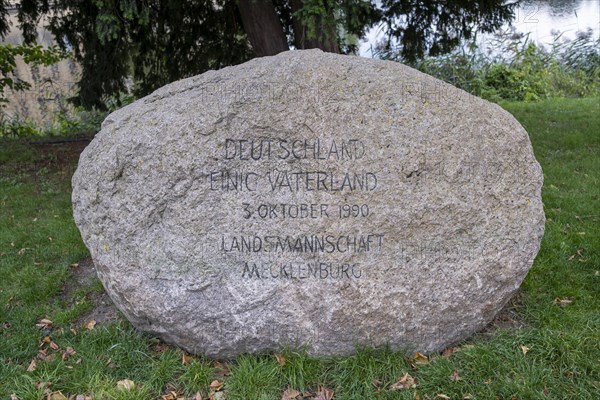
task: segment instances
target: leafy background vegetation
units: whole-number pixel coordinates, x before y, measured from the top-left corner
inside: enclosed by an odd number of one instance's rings
[[[413,67],[454,85],[472,94],[495,102],[506,101],[536,101],[551,98],[569,97],[574,98],[597,96],[600,92],[600,39],[594,39],[591,31],[579,33],[574,40],[565,40],[558,35],[551,46],[540,46],[531,41],[527,35],[516,36],[511,33],[499,33],[484,45],[478,45],[476,39],[461,46],[447,54],[434,57],[428,56],[409,63]],[[132,94],[121,93],[113,96],[106,95],[101,98],[102,108],[77,108],[75,113],[58,113],[50,127],[43,128],[30,121],[3,116],[0,120],[0,138],[63,137],[93,136],[99,129],[101,122],[107,114],[134,100]],[[376,54],[384,59],[408,62],[397,50],[380,48]],[[67,56],[53,48],[49,54],[38,52],[38,63],[51,63],[57,57]]]

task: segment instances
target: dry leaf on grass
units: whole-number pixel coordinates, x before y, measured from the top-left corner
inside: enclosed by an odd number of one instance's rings
[[[38,351],[37,358],[41,360],[45,360],[46,359],[48,355],[47,354],[47,349],[41,349]]]
[[[34,372],[37,367],[37,365],[35,359],[32,359],[27,369],[27,372]]]
[[[460,351],[460,348],[455,347],[451,347],[446,349],[442,352],[442,357],[448,357],[455,353]]]
[[[182,395],[177,393],[176,391],[171,391],[166,394],[161,396],[161,400],[185,400],[185,396]]]
[[[530,349],[526,346],[523,345],[519,347],[521,348],[523,354],[526,355]]]
[[[390,390],[400,390],[414,388],[417,386],[416,381],[412,376],[407,373],[404,374],[398,381],[390,386]]]
[[[216,380],[213,380],[210,384],[210,388],[213,392],[217,392],[221,390],[224,384],[224,382]]]
[[[65,351],[62,356],[62,360],[64,361],[68,360],[71,356],[75,355],[76,353],[72,347],[67,347]]]
[[[298,395],[299,397],[301,393],[297,390],[290,388],[289,388],[285,390],[282,396],[281,400],[294,400],[298,398]]]
[[[231,373],[230,372],[229,368],[225,365],[224,365],[217,361],[216,360],[213,364],[213,368],[217,371],[215,371],[215,375],[220,376],[222,377],[227,376]]]
[[[127,390],[131,390],[135,388],[135,383],[132,381],[128,379],[124,379],[117,382],[117,387],[118,389]]]
[[[430,363],[429,362],[429,360],[427,356],[419,352],[416,352],[413,358],[416,364],[421,364],[421,365]]]
[[[68,400],[68,399],[62,392],[58,391],[50,393],[47,396],[47,400]]]
[[[36,324],[36,326],[39,329],[52,329],[52,325],[53,325],[52,321],[46,318],[42,319]]]
[[[451,399],[448,395],[442,394],[438,394],[432,399],[436,400],[434,399],[444,399],[446,400]]]
[[[97,322],[94,320],[90,320],[84,325],[85,329],[89,330],[93,330],[94,329]]]
[[[283,355],[279,354],[275,354],[275,357],[279,365],[284,366],[286,362],[286,358]]]
[[[568,298],[564,298],[556,297],[553,302],[554,302],[554,304],[561,306],[559,307],[564,307],[572,303],[573,301],[572,299]]]
[[[41,381],[43,382],[36,382],[34,386],[35,388],[39,390],[40,389],[44,389],[51,386],[52,384],[51,382],[47,382]]]
[[[320,387],[317,391],[316,395],[313,398],[313,400],[330,400],[334,398],[334,391],[326,388],[324,387]]]
[[[459,374],[457,370],[454,370],[454,371],[450,377],[449,378],[450,380],[454,382],[459,381],[463,380],[462,379]]]
[[[184,353],[182,353],[182,361],[181,361],[183,365],[191,364],[193,360],[193,357]]]

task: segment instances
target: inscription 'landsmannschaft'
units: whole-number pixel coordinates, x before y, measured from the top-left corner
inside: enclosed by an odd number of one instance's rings
[[[281,160],[294,159],[301,160],[305,159],[324,160],[358,160],[364,157],[366,150],[366,146],[362,141],[357,139],[343,140],[322,140],[318,139],[312,140],[292,140],[280,138],[265,138],[257,140],[229,139],[225,139],[225,159],[230,160],[234,159],[245,160]]]
[[[231,252],[250,253],[335,253],[361,253],[373,251],[377,252],[381,251],[383,244],[384,234],[369,234],[365,235],[312,235],[290,236],[233,236],[229,237],[223,236],[220,242],[219,250],[225,253]]]

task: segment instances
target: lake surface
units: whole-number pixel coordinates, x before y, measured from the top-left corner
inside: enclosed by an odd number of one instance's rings
[[[517,32],[530,35],[530,39],[540,44],[551,44],[556,34],[561,33],[563,38],[570,39],[575,38],[577,32],[591,29],[595,38],[600,37],[600,0],[522,0],[516,11],[511,26],[504,26],[504,30],[513,29]],[[372,57],[371,47],[384,36],[380,26],[369,30],[366,41],[360,46],[360,55],[366,57]],[[485,42],[485,35],[481,38]]]

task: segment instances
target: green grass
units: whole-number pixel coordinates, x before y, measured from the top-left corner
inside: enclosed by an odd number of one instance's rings
[[[501,329],[475,335],[450,356],[432,355],[428,364],[419,364],[397,352],[364,349],[349,358],[315,359],[301,352],[284,351],[285,362],[282,366],[273,355],[247,356],[222,364],[201,357],[185,358],[180,350],[157,343],[155,339],[140,334],[124,319],[88,330],[82,328],[81,316],[89,311],[99,290],[97,281],[75,288],[67,297],[63,292],[74,276],[70,265],[88,256],[71,216],[70,179],[77,157],[57,145],[53,149],[21,145],[4,145],[0,150],[0,400],[16,394],[20,400],[46,398],[45,390],[62,392],[66,397],[79,394],[99,399],[156,399],[171,391],[190,397],[198,392],[207,397],[213,379],[225,383],[221,389],[229,400],[280,399],[287,387],[314,394],[321,386],[335,391],[335,399],[432,399],[439,393],[454,399],[585,399],[600,399],[600,99],[585,99],[503,104],[527,128],[545,175],[543,194],[547,220],[542,248],[524,284],[516,310],[525,327]],[[35,371],[26,371],[40,349],[40,341],[49,333],[58,350],[49,349],[45,360],[37,359]],[[391,392],[390,386],[406,373],[416,379],[416,388]],[[53,330],[40,330],[35,325],[45,316],[54,322]],[[118,381],[132,380],[137,387],[130,391],[118,388]],[[63,359],[66,347],[72,347],[77,354]],[[555,304],[555,298],[572,301],[564,306]],[[450,377],[456,370],[462,380],[452,381]],[[529,348],[525,355],[521,346]]]

